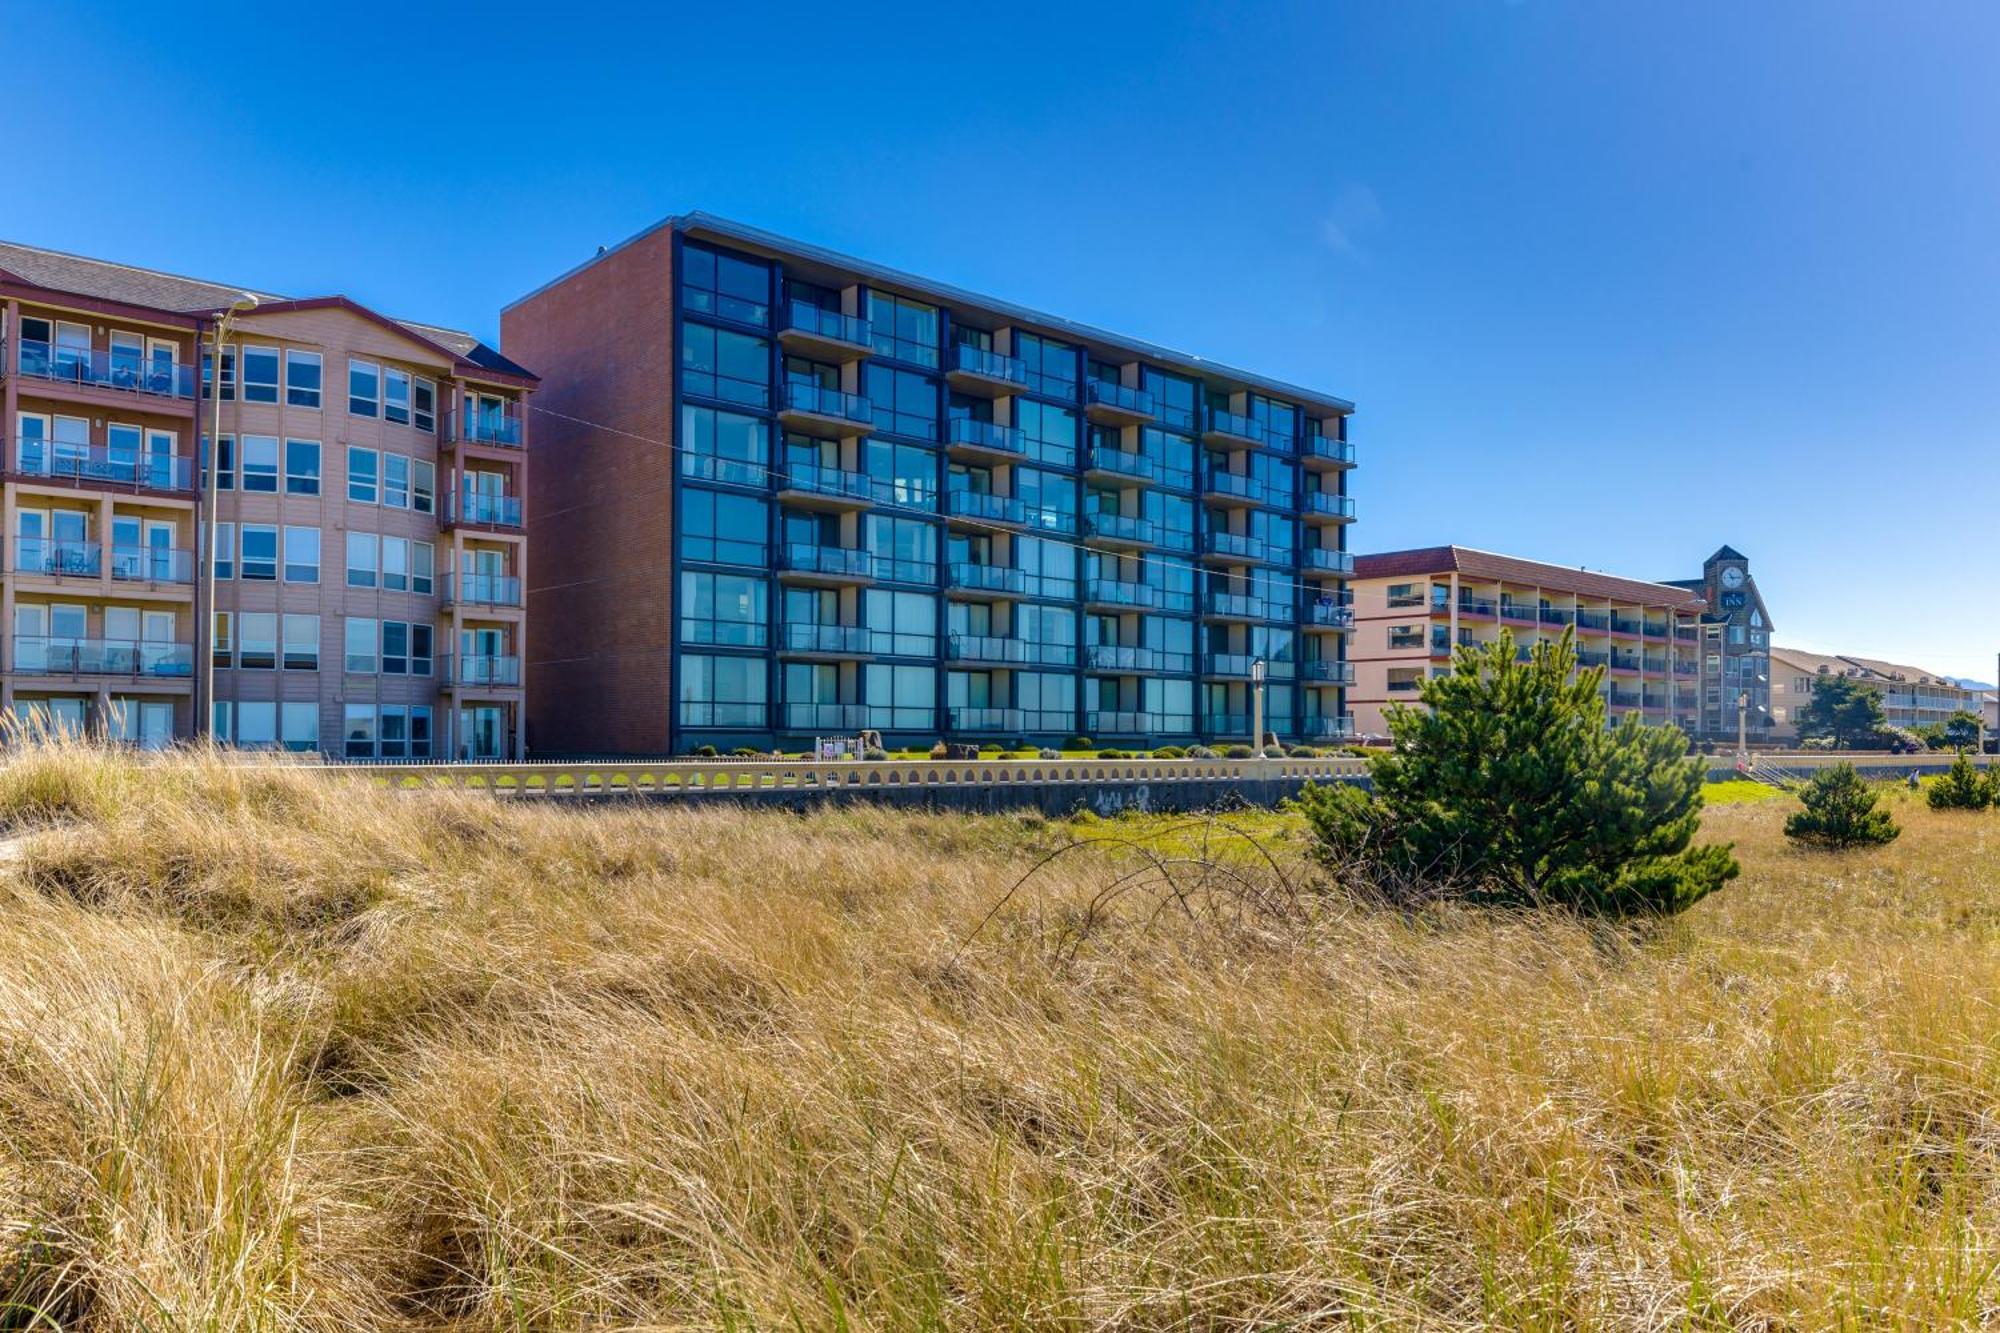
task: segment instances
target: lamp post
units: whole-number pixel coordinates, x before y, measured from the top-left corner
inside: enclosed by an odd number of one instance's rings
[[[1737,701],[1738,721],[1738,739],[1737,766],[1739,771],[1748,771],[1747,730],[1747,711],[1750,697],[1748,691],[1740,691]]]
[[[1251,677],[1253,697],[1252,721],[1253,725],[1252,749],[1255,757],[1261,759],[1264,753],[1263,738],[1263,710],[1266,663],[1260,656],[1251,663]]]
[[[220,456],[223,348],[235,317],[258,306],[258,298],[246,292],[218,315],[211,334],[210,363],[211,428],[206,455],[206,475],[204,484],[202,536],[199,554],[203,564],[203,594],[201,611],[210,629],[206,637],[196,625],[195,645],[201,660],[201,688],[198,694],[198,733],[213,742],[215,718],[213,633],[215,621],[216,581],[215,547],[217,523]],[[211,640],[206,648],[202,644],[204,636]]]

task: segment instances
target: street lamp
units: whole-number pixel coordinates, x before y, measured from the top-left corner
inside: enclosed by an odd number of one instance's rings
[[[215,621],[216,573],[217,494],[219,489],[223,348],[235,317],[257,307],[259,298],[246,292],[220,313],[212,329],[210,356],[211,429],[206,454],[206,472],[203,502],[203,530],[199,553],[204,566],[202,612],[209,626],[209,635],[203,636],[196,625],[195,644],[201,660],[201,687],[196,704],[202,715],[197,721],[199,733],[213,741],[215,719],[213,634]],[[204,636],[212,639],[206,650],[201,646]]]
[[[1251,664],[1251,678],[1253,694],[1252,720],[1253,724],[1252,751],[1255,757],[1262,758],[1264,753],[1263,738],[1263,716],[1264,688],[1266,677],[1266,661],[1259,656]]]

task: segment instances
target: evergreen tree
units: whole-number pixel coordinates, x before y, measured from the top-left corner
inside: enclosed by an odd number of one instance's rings
[[[1927,792],[1928,803],[1933,810],[1982,810],[1993,804],[1997,796],[1991,772],[1982,773],[1971,761],[1965,750],[1960,749],[1950,770],[1931,784]]]
[[[1838,749],[1851,749],[1870,744],[1887,726],[1879,689],[1844,676],[1826,675],[1815,678],[1811,701],[1798,713],[1797,724],[1801,739],[1828,739]]]
[[[1740,870],[1726,845],[1691,845],[1699,820],[1704,770],[1677,729],[1645,726],[1630,717],[1608,729],[1599,668],[1577,671],[1573,633],[1537,645],[1526,662],[1517,660],[1511,633],[1491,647],[1460,647],[1452,673],[1423,683],[1424,709],[1392,708],[1388,722],[1394,748],[1372,761],[1373,795],[1309,788],[1300,801],[1328,861],[1345,865],[1364,860],[1393,882],[1442,884],[1491,902],[1566,906],[1609,914],[1677,912],[1734,877]]]
[[[1878,809],[1878,797],[1850,764],[1842,763],[1818,772],[1799,794],[1804,808],[1788,817],[1784,830],[1787,836],[1802,842],[1828,848],[1886,844],[1899,836],[1900,830],[1887,810]]]
[[[1941,725],[1941,732],[1946,747],[1971,751],[1980,745],[1982,734],[1982,723],[1978,716],[1968,711],[1961,710],[1956,712]]]

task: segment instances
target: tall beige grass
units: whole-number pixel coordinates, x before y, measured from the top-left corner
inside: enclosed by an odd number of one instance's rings
[[[1075,830],[1030,818],[957,819],[861,810],[800,815],[639,805],[584,808],[381,790],[304,771],[194,757],[153,764],[58,745],[0,768],[0,815],[15,833],[0,895],[0,1277],[1,1325],[102,1329],[613,1328],[1940,1327],[1995,1319],[2000,1108],[2000,819],[1896,806],[1909,829],[1895,847],[1836,859],[1788,850],[1778,832],[1787,802],[1711,811],[1712,829],[1739,842],[1745,877],[1677,922],[1643,930],[1448,911],[1414,920],[1332,901],[1275,915],[1161,911],[1140,891],[1079,932],[1086,906],[1135,861],[1115,848],[1061,856],[981,923],[1023,873]],[[1304,875],[1299,846],[1268,820],[1258,825],[1287,875]],[[1231,874],[1273,874],[1249,856]]]

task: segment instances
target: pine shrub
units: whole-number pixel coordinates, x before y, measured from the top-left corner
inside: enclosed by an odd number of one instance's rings
[[[1971,761],[1966,751],[1960,749],[1951,768],[1928,787],[1927,800],[1933,810],[1983,810],[1994,804],[1996,797],[1995,784],[1991,772],[1981,772]]]
[[[1784,832],[1792,839],[1813,846],[1832,849],[1885,844],[1897,839],[1901,831],[1887,810],[1879,809],[1879,797],[1850,764],[1840,764],[1817,772],[1799,794],[1804,808],[1788,817]]]

